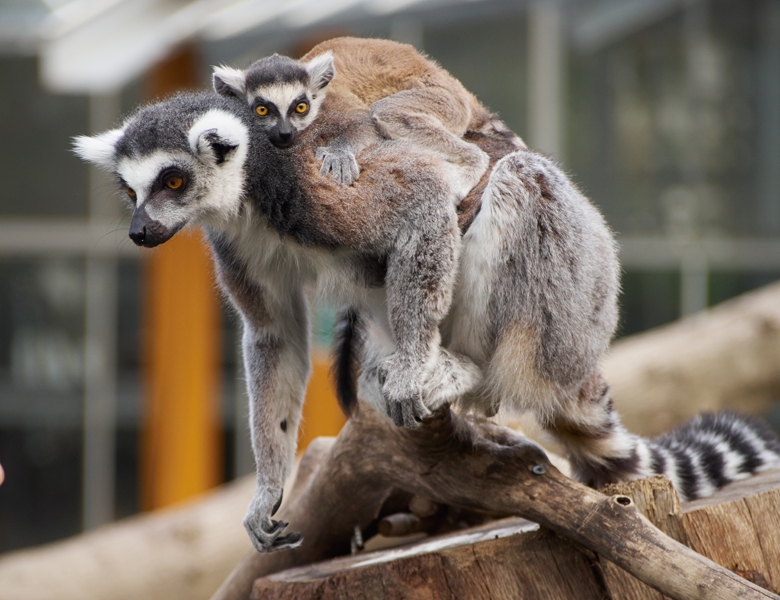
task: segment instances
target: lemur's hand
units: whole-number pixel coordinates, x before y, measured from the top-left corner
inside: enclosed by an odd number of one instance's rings
[[[315,155],[316,158],[323,161],[320,171],[322,175],[327,177],[328,173],[332,173],[334,180],[341,185],[352,185],[359,177],[359,167],[354,154],[350,149],[343,145],[335,144],[331,144],[330,146],[317,148]]]
[[[379,383],[388,414],[393,420],[396,426],[404,426],[410,428],[417,428],[425,418],[430,417],[431,411],[423,404],[424,389],[422,373],[414,374],[395,353],[380,361],[377,371]]]
[[[261,553],[294,548],[302,544],[302,534],[298,532],[292,532],[281,536],[282,531],[287,527],[288,523],[284,521],[278,521],[271,518],[281,504],[282,496],[282,489],[272,486],[266,487],[258,485],[249,506],[243,523],[256,550]]]

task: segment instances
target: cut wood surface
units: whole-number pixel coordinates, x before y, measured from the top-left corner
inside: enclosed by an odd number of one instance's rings
[[[751,479],[732,483],[712,497],[680,505],[669,481],[660,477],[609,487],[608,493],[622,492],[633,497],[640,510],[669,535],[701,554],[758,585],[776,593],[780,592],[780,471],[775,470],[762,473]],[[633,578],[621,569],[603,561],[606,582],[615,599],[657,600],[666,597]]]
[[[780,400],[780,283],[775,283],[719,305],[709,310],[656,329],[615,342],[604,364],[606,378],[612,388],[615,405],[628,430],[643,435],[656,435],[667,431],[705,410],[713,411],[728,407],[748,413],[762,413]]]
[[[555,599],[599,600],[604,597],[602,588],[593,574],[592,560],[575,544],[548,531],[535,531],[523,534],[529,526],[522,519],[508,519],[481,529],[445,536],[403,548],[343,558],[289,570],[258,580],[254,585],[252,598],[268,600],[294,599],[299,600],[326,600],[343,598],[373,600],[394,600],[403,598],[452,600]]]

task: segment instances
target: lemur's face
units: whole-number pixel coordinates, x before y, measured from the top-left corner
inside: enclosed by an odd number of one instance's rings
[[[221,95],[238,100],[250,106],[263,129],[268,135],[270,141],[277,147],[288,147],[294,142],[298,134],[309,126],[316,117],[326,94],[326,87],[335,75],[332,54],[328,52],[313,59],[307,64],[285,57],[275,55],[257,61],[244,71],[218,66],[214,70],[214,89]]]
[[[314,97],[308,86],[295,83],[281,83],[275,85],[258,87],[248,93],[249,103],[252,107],[264,130],[268,133],[269,139],[275,146],[283,148],[291,145],[299,132],[304,130],[313,121],[323,97]]]
[[[164,121],[146,113],[164,113],[170,101],[146,109],[119,129],[110,131],[98,136],[76,138],[75,149],[82,158],[114,172],[121,187],[121,193],[133,211],[128,237],[137,245],[151,248],[164,243],[189,224],[205,224],[217,226],[239,212],[244,180],[243,166],[248,148],[248,129],[236,116],[218,109],[206,110],[187,127],[182,119],[171,119],[169,128]]]

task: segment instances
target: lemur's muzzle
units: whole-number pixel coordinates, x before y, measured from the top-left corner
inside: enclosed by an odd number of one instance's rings
[[[278,147],[285,148],[290,146],[295,140],[297,131],[289,122],[281,121],[278,125],[271,130],[269,136],[273,144]]]
[[[161,244],[169,240],[180,228],[171,229],[150,218],[143,207],[139,207],[134,212],[132,217],[128,235],[136,245],[151,248]]]

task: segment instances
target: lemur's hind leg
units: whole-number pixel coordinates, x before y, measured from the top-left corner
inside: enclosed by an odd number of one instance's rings
[[[758,420],[728,411],[700,415],[688,423],[659,437],[648,439],[627,433],[613,407],[608,387],[600,373],[595,373],[582,384],[578,396],[560,404],[557,412],[544,421],[546,429],[564,445],[571,463],[574,477],[596,488],[608,483],[662,474],[672,481],[682,502],[709,496],[730,482],[748,477],[760,471],[780,467],[780,443],[774,433]]]
[[[562,445],[571,464],[573,477],[593,487],[600,487],[608,483],[624,481],[652,474],[652,457],[643,439],[626,431],[613,405],[609,387],[600,372],[596,371],[586,379],[575,396],[561,399],[555,406],[554,412],[545,414],[539,418],[543,427]]]
[[[407,139],[439,153],[456,169],[453,174],[457,181],[458,199],[465,197],[483,175],[489,164],[488,155],[475,145],[461,139],[470,121],[471,112],[467,102],[461,101],[449,91],[433,88],[424,88],[403,91],[374,102],[371,107],[371,117],[382,135],[391,139]]]

